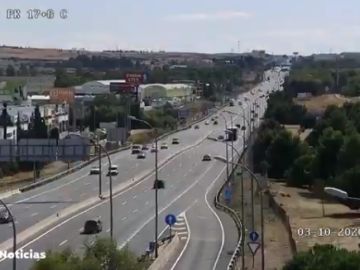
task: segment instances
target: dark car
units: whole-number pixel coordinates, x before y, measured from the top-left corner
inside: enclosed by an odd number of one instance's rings
[[[168,149],[168,147],[167,143],[162,143],[160,147],[160,149]]]
[[[200,126],[196,125],[195,124],[194,129],[199,129],[199,127]]]
[[[145,159],[146,157],[146,156],[145,152],[141,152],[137,155],[137,159]]]
[[[5,208],[0,208],[0,224],[4,224],[8,223],[12,221],[12,217],[9,213]]]
[[[139,149],[132,149],[132,152],[130,153],[134,154],[138,154],[142,151]]]
[[[101,232],[102,230],[102,223],[100,219],[96,219],[98,220],[87,220],[84,225],[83,232],[81,233],[86,234],[96,234]]]
[[[151,153],[153,153],[157,152],[157,150],[155,146],[154,145],[151,149]]]
[[[216,125],[218,124],[218,121],[214,121],[213,124]]]
[[[206,154],[203,156],[202,162],[203,161],[211,161],[211,159],[210,155]]]
[[[142,147],[142,151],[149,150],[149,149],[148,145],[143,145]]]
[[[216,138],[219,140],[224,140],[224,136],[222,135],[220,135]]]
[[[173,144],[179,144],[179,139],[177,138],[173,138],[172,143]]]

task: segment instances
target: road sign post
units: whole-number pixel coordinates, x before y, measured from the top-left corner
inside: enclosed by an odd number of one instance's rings
[[[172,238],[171,234],[172,236],[172,230],[171,230],[173,225],[176,223],[176,216],[172,214],[168,214],[165,218],[165,221],[168,226],[169,224],[169,242],[170,242]]]
[[[252,268],[254,268],[254,261],[255,255],[260,246],[260,243],[253,241],[249,242],[248,241],[248,246],[252,254],[253,259],[252,264]]]

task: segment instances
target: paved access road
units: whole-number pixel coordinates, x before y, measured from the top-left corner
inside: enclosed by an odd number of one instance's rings
[[[232,221],[220,215],[213,209],[212,204],[214,195],[224,179],[225,165],[217,161],[205,162],[200,161],[204,153],[212,155],[225,155],[224,143],[206,140],[193,148],[178,155],[160,170],[159,178],[166,180],[166,189],[159,192],[159,232],[165,228],[164,217],[167,213],[179,214],[185,210],[188,217],[191,233],[189,243],[183,255],[187,260],[181,259],[176,267],[184,267],[182,261],[192,261],[192,267],[183,269],[211,269],[217,265],[222,270],[227,261],[222,259],[224,255],[224,246],[229,244],[225,239],[233,239],[236,234],[235,227]],[[137,184],[114,197],[114,235],[120,246],[127,244],[139,254],[145,251],[149,241],[153,241],[154,194],[151,189],[153,181],[153,174]],[[100,216],[104,224],[104,231],[100,235],[107,235],[109,231],[109,212],[108,201],[103,201],[98,204],[65,220],[29,241],[22,243],[19,248],[38,251],[68,247],[80,249],[84,241],[93,241],[94,237],[83,236],[79,234],[85,220]],[[181,143],[177,146],[170,146],[168,153],[183,148],[187,140],[193,142],[212,131],[214,136],[223,134],[224,122],[219,116],[219,124],[215,126],[200,124],[200,130],[193,129],[181,132],[175,136],[179,138]],[[82,171],[85,176],[77,175],[83,179],[68,185],[77,184],[87,181],[93,181],[86,185],[82,184],[80,189],[73,193],[72,186],[64,195],[71,194],[80,195],[79,191],[86,187],[95,196],[98,190],[93,187],[98,183],[96,177],[91,180],[86,171]],[[54,182],[47,187],[42,187],[43,196],[48,200],[53,199],[48,193],[53,192],[55,197],[64,187]],[[126,165],[131,166],[138,162],[127,152],[119,154],[111,158],[122,160],[117,165],[130,160]],[[32,262],[25,260],[21,260],[18,269],[28,269]],[[146,160],[138,163],[142,165],[148,163],[149,168],[154,165],[150,153]],[[11,261],[2,261],[0,265],[0,269],[10,269]],[[190,249],[199,246],[203,248],[195,255]],[[240,114],[240,109],[235,106],[226,108]],[[139,173],[140,165],[135,166],[133,174]],[[247,94],[251,102],[256,96]],[[272,83],[265,83],[263,87],[271,87]],[[241,148],[241,139],[235,145]],[[62,185],[72,181],[72,179],[63,181]],[[223,114],[229,120],[230,116],[227,112]],[[203,258],[199,264],[195,258]],[[226,232],[221,227],[230,228]],[[50,191],[56,189],[57,185],[61,186],[58,190]],[[199,213],[203,215],[203,219],[198,217]],[[29,196],[38,196],[34,190],[35,194]],[[15,204],[14,209],[19,206]],[[116,179],[120,182],[124,180]]]

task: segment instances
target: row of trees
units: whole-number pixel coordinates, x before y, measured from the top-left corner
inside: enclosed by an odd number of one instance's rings
[[[287,124],[288,116],[276,113],[283,109],[274,110],[282,104],[282,108],[291,107],[291,103],[286,105],[284,99],[270,97],[269,102],[269,108],[266,113],[267,120],[261,126],[256,140],[253,147],[254,153],[254,166],[259,171],[261,162],[266,161],[269,165],[268,173],[271,178],[285,178],[288,184],[299,187],[306,186],[311,186],[319,180],[327,184],[344,189],[351,195],[356,196],[360,196],[360,185],[358,180],[360,177],[360,103],[352,103],[346,104],[341,108],[333,106],[328,107],[322,119],[317,122],[308,138],[303,143],[298,137],[294,136],[283,127],[282,124]],[[306,120],[306,110],[304,113],[298,114],[294,112],[290,118],[294,121],[290,123],[304,125],[309,123],[304,120],[304,114]],[[291,109],[282,112],[285,113],[291,113]]]
[[[33,66],[28,66],[24,64],[20,64],[19,68],[17,70],[13,65],[9,65],[4,69],[0,68],[0,76],[7,76],[11,77],[16,76],[35,76],[37,75],[37,71],[35,67]]]
[[[295,96],[301,92],[310,92],[314,95],[324,94],[327,89],[331,92],[343,93],[343,94],[351,96],[356,96],[360,95],[360,72],[357,70],[360,66],[360,62],[349,59],[341,59],[329,61],[315,61],[310,58],[305,58],[296,63],[290,73],[290,75],[286,81],[285,87],[291,96]]]

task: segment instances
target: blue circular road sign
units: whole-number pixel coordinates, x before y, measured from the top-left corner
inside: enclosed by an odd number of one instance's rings
[[[171,226],[175,224],[176,223],[176,219],[175,215],[171,214],[169,214],[165,217],[165,221],[167,225]]]
[[[253,232],[250,232],[249,236],[252,242],[253,241],[254,242],[258,240],[259,236],[259,234],[255,231],[251,231]]]

